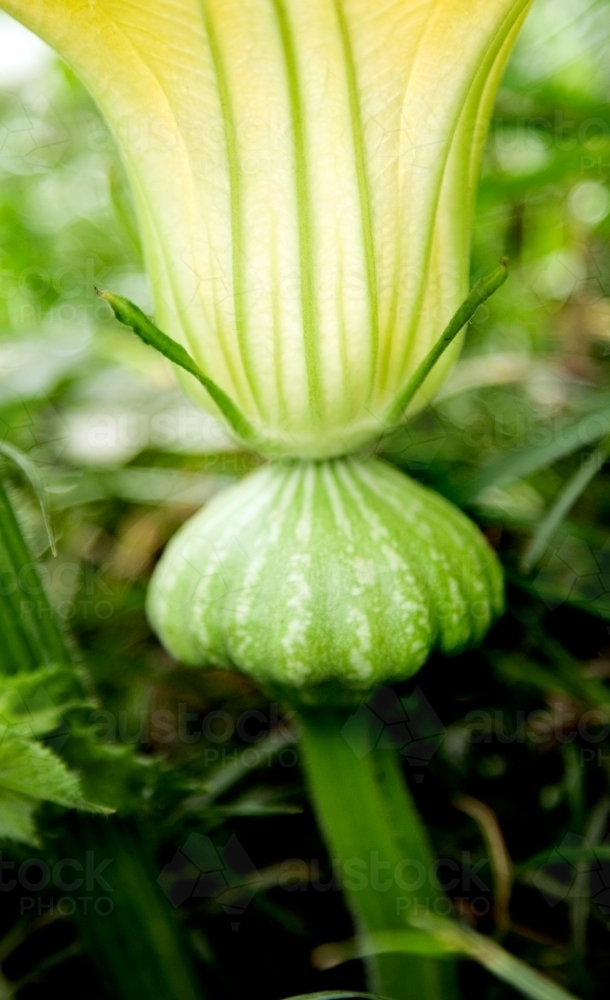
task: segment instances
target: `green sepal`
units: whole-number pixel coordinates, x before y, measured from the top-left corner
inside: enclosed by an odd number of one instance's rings
[[[215,382],[202,372],[194,360],[183,347],[158,328],[141,309],[129,300],[109,291],[103,291],[96,288],[96,293],[110,305],[116,318],[123,324],[130,327],[137,336],[146,344],[152,347],[174,364],[186,371],[200,382],[229,424],[241,440],[253,446],[260,446],[259,436],[251,424],[229,396]]]
[[[456,312],[439,339],[416,369],[392,406],[388,418],[389,425],[396,425],[404,415],[409,404],[442,355],[461,331],[472,318],[479,307],[503,285],[508,276],[508,258],[503,258],[499,267],[485,275],[476,282],[469,295]]]

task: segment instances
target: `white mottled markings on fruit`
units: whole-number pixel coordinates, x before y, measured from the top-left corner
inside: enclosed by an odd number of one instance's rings
[[[303,470],[302,493],[302,503],[300,516],[297,522],[295,530],[295,535],[298,543],[308,547],[311,539],[313,524],[313,507],[314,493],[316,482],[316,474],[314,465],[311,463],[305,463]]]
[[[272,490],[274,516],[265,520],[263,530],[257,533],[251,532],[249,551],[239,586],[234,608],[234,618],[237,635],[241,643],[247,647],[254,638],[248,626],[253,604],[255,603],[263,570],[272,556],[277,550],[287,516],[294,500],[298,487],[298,478],[289,475],[277,476],[279,489]],[[274,486],[274,474],[278,471],[269,466],[266,471],[269,485]]]
[[[352,608],[347,616],[347,623],[351,625],[355,643],[349,654],[349,661],[354,671],[355,677],[361,680],[369,680],[373,673],[373,667],[370,656],[372,651],[371,630],[369,616],[359,609]]]
[[[289,661],[291,674],[295,682],[305,679],[312,667],[303,656],[305,640],[313,619],[313,596],[311,582],[312,555],[309,551],[312,534],[313,520],[313,503],[316,480],[315,467],[309,462],[301,469],[299,497],[299,512],[294,532],[300,551],[294,553],[288,560],[288,570],[286,579],[287,593],[286,606],[291,613],[288,620],[286,632],[281,641],[282,647]]]
[[[357,582],[351,590],[352,595],[356,597],[362,596],[367,587],[372,587],[375,583],[378,577],[378,567],[376,561],[372,559],[366,559],[361,556],[356,556],[353,561],[353,565]]]
[[[222,518],[222,512],[217,505],[214,516],[207,525],[202,547],[187,557],[192,563],[196,561],[200,576],[192,611],[192,620],[201,648],[205,649],[210,643],[208,620],[208,609],[215,601],[231,599],[236,582],[232,575],[231,566],[235,538],[251,523],[256,520],[258,510],[264,510],[270,501],[269,488],[256,492],[250,491],[249,502],[240,504],[237,497],[237,503],[233,504],[228,518]]]
[[[414,674],[436,643],[448,653],[479,639],[501,604],[501,574],[492,552],[474,525],[447,501],[375,459],[347,459],[327,463],[297,463],[264,467],[219,496],[177,534],[158,565],[151,583],[149,605],[151,619],[170,651],[192,664],[223,666],[236,665],[261,683],[270,682],[299,688],[334,679],[356,690]]]
[[[292,678],[295,682],[305,677],[311,669],[311,665],[303,658],[305,638],[312,619],[312,592],[309,580],[309,572],[312,560],[309,554],[299,553],[292,556],[288,562],[287,585],[289,595],[285,605],[292,613],[288,621],[286,632],[281,641],[283,649],[289,659]]]
[[[338,477],[350,498],[355,501],[357,509],[366,520],[370,534],[375,540],[380,541],[388,538],[388,530],[379,518],[376,507],[368,505],[367,500],[357,481],[354,467],[358,465],[358,459],[348,459],[342,462],[336,462],[336,468]]]
[[[353,533],[352,526],[346,512],[345,506],[342,501],[341,494],[335,479],[335,462],[329,462],[321,464],[322,480],[327,493],[336,526],[342,538],[347,539],[351,542],[353,539]]]

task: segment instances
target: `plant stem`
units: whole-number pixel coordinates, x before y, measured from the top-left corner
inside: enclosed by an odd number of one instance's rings
[[[402,778],[394,751],[371,748],[366,718],[358,713],[350,718],[350,743],[344,737],[342,731],[349,715],[338,711],[319,709],[300,713],[302,759],[317,817],[358,932],[362,933],[406,928],[408,915],[419,909],[429,910],[440,897],[432,878],[433,858],[424,827]],[[370,989],[394,1000],[444,1000],[454,994],[452,963],[420,956],[388,954],[375,956],[367,961]]]
[[[186,948],[172,915],[160,892],[147,847],[145,833],[132,820],[104,819],[74,814],[67,832],[62,838],[61,849],[69,848],[71,857],[79,859],[85,871],[88,857],[94,861],[90,867],[102,869],[98,882],[92,888],[85,915],[77,900],[83,889],[74,892],[80,929],[88,951],[93,958],[109,996],[153,998],[160,1000],[201,1000],[201,994],[194,978]]]

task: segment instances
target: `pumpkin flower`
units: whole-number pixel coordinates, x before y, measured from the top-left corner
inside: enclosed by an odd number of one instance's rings
[[[530,0],[0,0],[0,6],[47,40],[82,79],[110,123],[124,158],[136,203],[157,321],[232,402],[271,453],[318,459],[350,453],[381,435],[404,387],[468,292],[469,234],[473,192],[486,127],[499,78]],[[457,339],[411,401],[413,411],[436,391],[460,347]],[[207,408],[216,406],[206,391],[188,375],[183,382]]]
[[[476,307],[507,276],[504,265],[468,292],[469,234],[474,189],[486,128],[500,76],[531,0],[0,0],[0,5],[50,42],[83,80],[114,130],[131,180],[159,328],[134,305],[110,292],[101,292],[120,319],[174,362],[187,389],[226,418],[239,438],[276,460],[224,492],[176,533],[155,570],[148,593],[148,617],[169,652],[191,665],[239,668],[266,686],[305,704],[344,703],[375,685],[413,675],[436,646],[448,654],[479,642],[503,604],[502,571],[487,541],[458,509],[375,458],[349,457],[381,436],[387,426],[430,399],[459,350],[459,332]]]

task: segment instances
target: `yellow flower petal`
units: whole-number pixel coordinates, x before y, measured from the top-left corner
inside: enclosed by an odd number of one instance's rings
[[[190,350],[199,365],[232,397],[253,424],[288,453],[321,457],[351,450],[378,435],[393,400],[467,292],[472,193],[484,130],[504,63],[530,0],[0,0],[1,6],[47,39],[79,74],[112,125],[126,162],[139,214],[147,264],[154,285],[157,323]],[[455,349],[426,383],[414,405],[422,405],[443,378]]]

